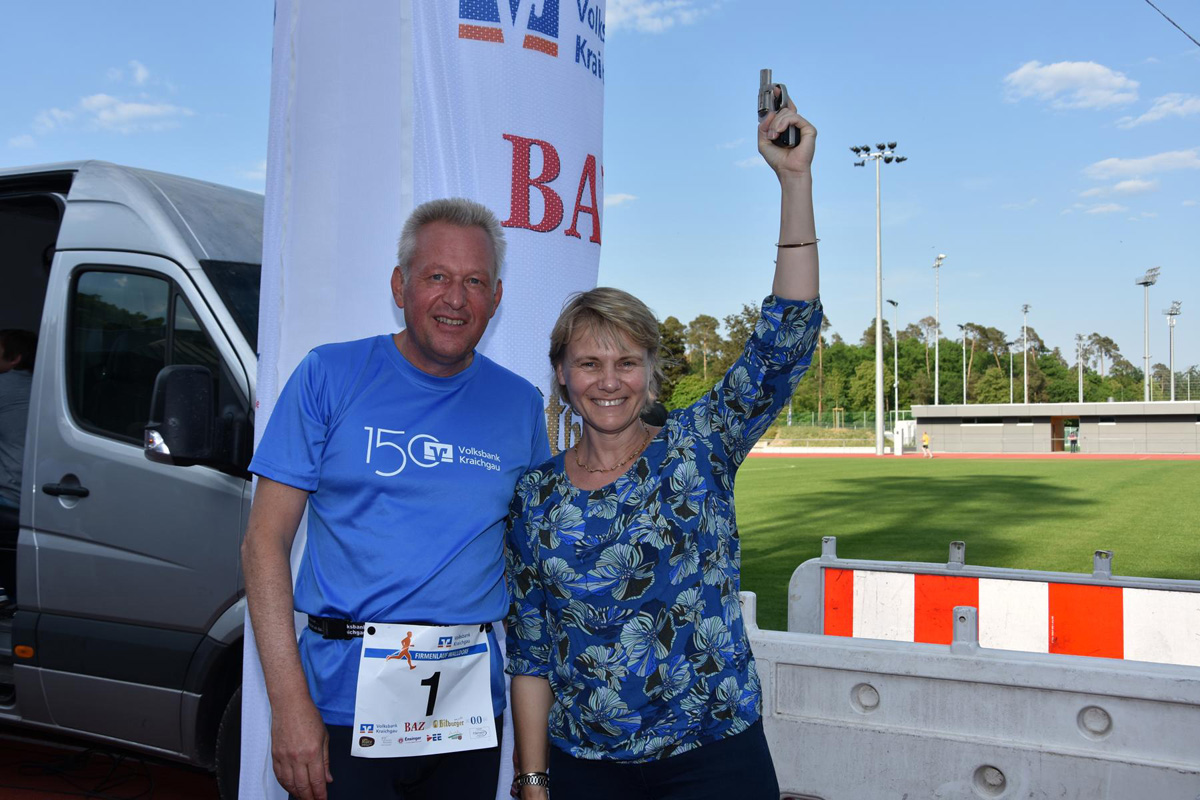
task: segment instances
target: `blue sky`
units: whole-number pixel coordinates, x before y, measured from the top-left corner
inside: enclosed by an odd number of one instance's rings
[[[1029,321],[1048,343],[1071,354],[1074,334],[1097,331],[1115,339],[1127,357],[1139,364],[1142,346],[1142,296],[1133,279],[1153,265],[1163,272],[1151,295],[1152,359],[1167,361],[1166,306],[1184,301],[1176,332],[1176,369],[1200,362],[1200,49],[1142,0],[976,3],[779,3],[693,0],[609,0],[605,65],[605,222],[600,281],[641,295],[661,316],[727,315],[768,292],[777,222],[777,186],[753,148],[758,69],[770,66],[820,132],[815,173],[824,301],[836,331],[855,342],[874,314],[874,170],[854,168],[849,146],[896,140],[909,162],[882,167],[884,295],[899,301],[900,326],[933,313],[933,259],[947,253],[940,284],[943,331],[968,320],[1018,334],[1023,303],[1032,304]],[[0,98],[0,166],[96,157],[262,191],[267,129],[272,10],[269,2],[63,2],[7,4],[0,65],[9,76]],[[1155,0],[1181,27],[1200,39],[1200,5],[1182,0]]]

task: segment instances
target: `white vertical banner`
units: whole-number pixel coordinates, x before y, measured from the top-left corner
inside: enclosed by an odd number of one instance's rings
[[[438,0],[360,0],[354,3],[276,0],[260,322],[256,434],[261,435],[281,386],[307,351],[320,343],[349,340],[401,329],[403,321],[390,296],[389,282],[400,226],[416,204],[439,197],[464,196],[486,204],[504,224],[509,244],[502,301],[479,350],[549,392],[548,335],[567,294],[595,285],[601,243],[603,188],[602,149],[605,0]],[[243,695],[241,798],[284,798],[271,767],[269,709],[248,620]],[[305,543],[302,529],[292,556],[294,567]]]

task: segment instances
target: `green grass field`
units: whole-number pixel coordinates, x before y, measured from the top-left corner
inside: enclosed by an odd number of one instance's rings
[[[1200,462],[1142,461],[981,460],[805,457],[748,459],[739,471],[736,494],[742,549],[742,588],[757,593],[759,626],[771,629],[785,629],[787,584],[794,569],[805,560],[819,556],[822,536],[837,536],[840,558],[946,562],[950,541],[965,540],[967,564],[1015,568],[1090,573],[1094,550],[1114,550],[1113,572],[1126,575],[1200,580]]]

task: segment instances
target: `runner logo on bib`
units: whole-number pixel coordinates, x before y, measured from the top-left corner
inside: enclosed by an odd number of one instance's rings
[[[491,701],[489,641],[485,629],[479,625],[435,626],[404,624],[366,623],[357,684],[352,755],[373,758],[417,756],[495,747],[497,740]]]

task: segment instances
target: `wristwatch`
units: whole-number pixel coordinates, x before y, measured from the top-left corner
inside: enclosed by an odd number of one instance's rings
[[[543,772],[531,772],[521,774],[516,777],[515,781],[516,787],[531,786],[539,786],[548,788],[549,784],[549,777],[547,773]]]

